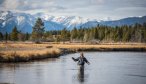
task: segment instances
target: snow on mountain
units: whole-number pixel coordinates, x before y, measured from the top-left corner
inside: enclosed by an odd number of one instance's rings
[[[6,11],[1,11],[0,14],[0,19],[2,20],[6,20],[12,17],[13,17],[13,15],[10,11],[4,12]]]
[[[70,30],[74,28],[74,27],[78,28],[82,25],[88,22],[90,20],[88,19],[76,16],[58,16],[54,17],[56,16],[51,16],[46,14],[40,13],[39,13],[34,15],[35,17],[39,17],[47,21],[49,21],[57,23],[67,28],[67,29],[71,29]]]
[[[0,11],[0,19],[1,23],[0,21],[1,26],[0,27],[0,31],[4,33],[6,32],[10,33],[8,32],[11,32],[15,25],[16,27],[17,25],[18,30],[24,32],[31,32],[32,31],[32,27],[35,21],[35,18],[31,16],[33,15],[22,13],[13,13],[9,11],[4,12],[3,10],[1,13]]]
[[[0,32],[4,33],[6,32],[10,33],[14,27],[15,26],[17,26],[18,30],[25,33],[27,32],[31,33],[32,32],[32,28],[35,23],[35,22],[37,18],[38,17],[35,17],[32,15],[24,13],[14,13],[9,11],[3,12],[5,11],[0,11]],[[64,26],[54,22],[48,21],[44,19],[43,18],[45,25],[45,30],[60,30],[64,28]]]
[[[46,14],[42,13],[38,13],[33,15],[25,13],[20,13],[8,11],[0,11],[0,32],[4,33],[6,32],[10,33],[14,27],[15,26],[17,26],[18,30],[22,32],[27,32],[31,33],[32,32],[32,28],[35,23],[35,22],[38,17],[42,18],[42,19],[44,22],[45,26],[45,30],[60,30],[64,28],[67,28],[69,30],[73,29],[74,27],[79,28],[88,28],[95,27],[99,24],[102,25],[113,26],[130,25],[134,24],[135,23],[141,23],[146,22],[146,16],[140,17],[132,17],[119,20],[111,21],[99,21],[76,16],[53,16]]]

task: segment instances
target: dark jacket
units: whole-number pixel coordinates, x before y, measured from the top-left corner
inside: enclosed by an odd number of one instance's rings
[[[78,61],[78,65],[84,65],[86,63],[84,62],[89,63],[87,59],[84,57],[80,57],[76,58],[76,59],[72,57],[72,58],[74,61]]]

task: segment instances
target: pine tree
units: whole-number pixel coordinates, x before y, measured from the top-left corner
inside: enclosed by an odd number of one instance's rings
[[[74,28],[71,32],[71,38],[72,40],[77,39],[78,35],[78,31],[77,28]]]
[[[45,29],[43,21],[42,22],[41,18],[38,18],[34,26],[33,27],[32,35],[31,36],[33,41],[38,42],[40,42],[44,33],[44,27]]]
[[[25,41],[25,34],[21,32],[19,32],[18,35],[18,40],[21,41]]]
[[[12,31],[11,36],[11,40],[13,41],[17,41],[18,39],[18,31],[16,26],[15,26]]]
[[[89,34],[86,30],[83,38],[84,42],[88,42],[89,38]]]
[[[61,32],[61,37],[63,41],[63,44],[65,40],[66,42],[67,36],[67,31],[65,27]]]
[[[8,33],[6,32],[4,36],[4,39],[7,44],[8,37]]]
[[[25,34],[25,40],[29,40],[29,36],[30,36],[28,32]]]
[[[3,35],[0,31],[0,41],[3,40]]]
[[[144,42],[146,42],[146,23],[143,23],[143,33],[144,31],[143,36]]]
[[[94,38],[97,39],[98,39],[98,29],[96,27],[94,30],[95,34]]]

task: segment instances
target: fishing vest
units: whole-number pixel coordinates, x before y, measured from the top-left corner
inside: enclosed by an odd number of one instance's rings
[[[78,64],[79,65],[84,65],[85,61],[84,62],[84,58],[79,57]]]

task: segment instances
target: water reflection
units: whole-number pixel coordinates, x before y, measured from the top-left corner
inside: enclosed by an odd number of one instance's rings
[[[83,81],[84,83],[84,66],[79,66],[78,75],[78,81],[82,83]]]
[[[0,63],[0,69],[8,69],[11,71],[11,70],[15,70],[16,67],[18,70],[19,66],[21,69],[22,65],[24,67],[30,67],[34,64],[38,64],[47,63],[45,62],[49,63],[56,62],[60,60],[59,58],[48,58],[50,59],[38,60],[30,62],[26,62],[14,63]],[[0,70],[0,71],[1,71],[2,70]]]
[[[86,57],[90,60],[91,64],[90,66],[86,65],[83,67],[78,67],[75,62],[72,61],[71,57],[77,57],[79,56],[78,52],[77,54],[70,54],[66,56],[62,56],[59,58],[55,58],[38,61],[23,63],[6,63],[4,64],[0,63],[0,84],[6,84],[10,83],[19,84],[146,84],[146,58],[145,53],[137,52],[136,53],[132,52],[88,52],[84,54],[87,56]]]

